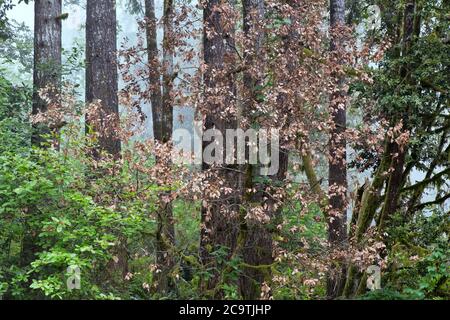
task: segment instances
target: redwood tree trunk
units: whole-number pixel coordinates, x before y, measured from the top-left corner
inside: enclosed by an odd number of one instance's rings
[[[204,61],[207,66],[204,76],[206,110],[204,126],[206,130],[214,128],[218,130],[223,134],[225,147],[226,143],[225,135],[226,129],[237,129],[236,117],[229,116],[225,119],[220,116],[220,112],[233,102],[230,95],[235,92],[234,80],[232,75],[215,77],[213,70],[222,70],[228,66],[234,55],[233,48],[234,47],[232,30],[222,30],[227,18],[221,11],[214,9],[228,1],[210,0],[205,3],[203,12],[204,32],[203,39]],[[224,181],[224,187],[230,188],[232,192],[228,194],[221,194],[220,199],[208,199],[210,195],[205,194],[205,202],[202,207],[201,220],[202,224],[200,250],[201,262],[207,267],[213,269],[211,279],[202,283],[204,290],[218,289],[218,284],[228,275],[220,272],[225,267],[217,264],[217,260],[211,253],[221,247],[228,251],[227,256],[222,258],[229,259],[234,255],[240,227],[239,222],[239,195],[241,191],[240,183],[243,179],[236,165],[222,165],[213,171]],[[214,290],[213,296],[220,299],[221,295],[220,290]],[[204,161],[201,169],[206,170],[210,169],[210,165]],[[204,149],[211,142],[203,142]],[[220,90],[219,95],[215,94],[216,90]],[[226,147],[223,152],[226,153]]]
[[[61,0],[35,0],[34,42],[33,98],[32,114],[36,115],[41,112],[45,112],[47,108],[46,104],[39,96],[38,90],[50,86],[57,90],[60,84],[61,76],[61,33],[62,25],[61,21],[62,7]],[[40,135],[50,133],[50,129],[41,123],[33,127],[32,142],[35,145],[41,145],[44,141]]]
[[[259,267],[251,268],[244,268],[243,273],[239,280],[240,291],[243,299],[250,300],[254,300],[260,298],[260,291],[262,283],[270,276],[270,268],[265,268],[260,266],[269,265],[273,262],[272,253],[272,235],[262,223],[258,222],[248,222],[244,219],[241,223],[245,223],[247,229],[245,242],[241,253],[243,259],[246,264]],[[264,18],[264,0],[245,0],[242,2],[243,10],[243,33],[249,36],[247,48],[244,53],[244,59],[249,68],[254,70],[245,71],[243,77],[244,90],[243,95],[244,99],[243,114],[250,121],[250,125],[255,123],[256,120],[251,119],[252,110],[255,110],[257,99],[257,87],[262,81],[255,74],[254,69],[258,68],[255,64],[256,60],[261,52],[265,35],[262,29],[258,25]],[[255,187],[254,181],[259,168],[252,165],[245,165],[246,178],[244,184],[244,193],[243,198],[247,207],[253,203],[257,203],[262,200],[260,196],[253,194],[246,195],[247,190],[253,190]],[[257,186],[258,190],[265,187]]]
[[[334,127],[331,131],[329,151],[330,156],[329,165],[329,196],[328,239],[333,250],[345,245],[347,241],[347,236],[346,223],[347,219],[346,214],[347,203],[346,199],[347,181],[346,156],[346,140],[344,135],[346,130],[346,124],[345,93],[342,88],[343,82],[341,78],[335,91],[331,96],[330,111]],[[339,58],[341,49],[340,44],[341,40],[340,33],[341,29],[345,24],[345,0],[330,0],[330,9],[331,49]],[[343,284],[343,273],[338,266],[337,270],[331,270],[327,282],[327,297],[333,298],[340,294]]]
[[[172,137],[173,125],[173,101],[171,94],[173,89],[174,73],[174,49],[173,45],[174,41],[173,27],[174,11],[174,5],[173,0],[164,0],[164,6],[163,29],[164,34],[163,45],[163,86],[162,113],[161,117],[162,121],[162,131],[160,139],[162,143],[166,143],[170,141]]]
[[[162,108],[162,96],[160,76],[160,67],[157,40],[157,28],[156,26],[157,22],[155,14],[155,7],[154,0],[145,0],[146,35],[147,41],[147,47],[148,63],[150,68],[149,73],[149,82],[151,93],[150,98],[151,96],[152,117],[153,121],[152,126],[155,139],[159,139],[163,136],[162,131],[162,117],[163,113]]]
[[[119,159],[121,151],[120,139],[117,134],[119,122],[118,81],[116,32],[117,34],[116,5],[116,0],[87,0],[86,13],[86,103],[100,102],[98,113],[86,115],[86,131],[98,133],[98,146],[93,152],[93,158],[100,158],[102,152],[110,155],[115,159]],[[108,268],[114,281],[122,281],[128,271],[128,259],[126,238],[120,235],[114,254],[117,258],[110,262]],[[121,279],[115,279],[120,274]]]
[[[119,116],[118,97],[118,75],[116,59],[116,54],[117,50],[116,39],[117,24],[116,19],[116,0],[104,0],[100,1],[92,0],[87,0],[86,15],[86,102],[89,103],[101,100],[101,109],[98,115],[99,119],[86,119],[87,126],[91,126],[91,129],[99,133],[99,151],[105,151],[117,158],[120,156],[120,141],[116,134],[114,127],[117,125]]]
[[[154,0],[145,0],[145,11],[147,23],[146,34],[147,32],[147,44],[148,62],[151,69],[149,77],[151,96],[154,139],[161,143],[168,143],[171,141],[173,126],[173,100],[171,96],[173,80],[173,48],[172,44],[173,30],[173,0],[165,0],[164,5],[163,30],[164,34],[163,47],[163,64],[160,68],[157,41],[157,33]],[[173,250],[175,243],[175,234],[173,218],[172,204],[170,203],[161,203],[158,211],[157,222],[156,245],[156,259],[158,270],[154,275],[156,291],[164,296],[175,288],[173,279],[170,278],[170,273],[173,269],[175,264],[173,254]],[[163,85],[161,90],[160,71],[163,71]],[[169,193],[164,196],[168,197]]]
[[[59,90],[61,75],[61,19],[62,9],[61,0],[35,0],[34,35],[34,59],[33,82],[33,96],[32,115],[47,111],[47,105],[40,97],[38,91],[49,86],[54,87],[49,93],[51,99],[51,94]],[[33,261],[38,248],[35,235],[33,235],[31,227],[26,224],[22,246],[21,257],[21,265],[25,266],[29,264]],[[33,125],[32,138],[32,144],[37,146],[44,147],[45,140],[41,135],[50,133],[52,131],[43,123]],[[35,215],[38,210],[30,209],[30,214]]]

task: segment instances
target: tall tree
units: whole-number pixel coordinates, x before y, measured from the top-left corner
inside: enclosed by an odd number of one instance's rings
[[[172,136],[173,124],[173,104],[172,93],[174,77],[174,41],[175,39],[173,26],[174,12],[174,0],[165,0],[164,3],[163,30],[164,35],[163,44],[163,88],[162,111],[162,130],[160,140],[164,143],[170,142]]]
[[[32,114],[36,114],[47,111],[47,104],[40,98],[39,89],[49,88],[50,99],[55,94],[60,84],[61,76],[61,41],[62,25],[61,21],[62,17],[62,5],[61,0],[35,0],[34,36],[34,61],[33,84],[34,89],[33,94],[33,101]],[[32,143],[39,146],[44,142],[41,135],[50,133],[50,129],[43,123],[35,124],[32,136]]]
[[[377,231],[382,234],[390,217],[398,208],[399,197],[412,169],[420,157],[411,150],[411,160],[405,165],[409,146],[403,141],[394,139],[386,134],[383,153],[371,184],[366,185],[360,194],[356,208],[353,214],[354,230],[351,234],[358,245],[362,244],[364,235],[373,219],[377,219]],[[388,33],[398,35],[395,39],[397,45],[387,52],[386,59],[391,62],[379,72],[386,72],[390,75],[383,75],[392,83],[401,83],[405,91],[397,93],[397,84],[393,88],[381,86],[383,97],[401,95],[403,100],[390,97],[390,103],[385,106],[381,104],[380,108],[389,118],[392,128],[402,123],[402,130],[412,130],[414,126],[420,127],[421,120],[416,120],[417,124],[412,125],[409,119],[413,112],[411,103],[404,103],[408,95],[414,95],[418,89],[418,83],[410,75],[414,73],[411,69],[418,67],[409,61],[407,57],[412,55],[421,56],[411,52],[411,48],[420,34],[421,24],[420,11],[415,0],[409,0],[404,3],[404,7],[399,9],[394,18],[384,11],[384,19],[389,18],[394,22],[384,21]],[[351,265],[348,270],[343,296],[347,297],[365,292],[367,275],[358,271],[355,266]],[[426,118],[425,125],[422,130],[429,130],[428,126],[433,127],[433,110],[430,115],[423,115],[417,116]],[[427,172],[425,181],[431,177],[439,157],[436,157],[429,165],[431,170]],[[443,145],[440,141],[437,148],[439,153],[443,150]],[[398,106],[392,106],[393,101],[401,101]],[[417,186],[421,189],[422,184],[418,182]],[[413,189],[414,185],[403,190]],[[400,65],[398,69],[390,67]],[[403,61],[397,64],[392,61]],[[425,95],[425,89],[420,93]],[[408,210],[412,208],[408,205]],[[439,111],[439,102],[437,106]]]
[[[265,6],[263,0],[243,0],[242,4],[243,18],[242,30],[247,37],[245,45],[246,49],[243,54],[243,58],[248,68],[244,71],[243,78],[243,101],[242,114],[248,121],[250,126],[256,124],[257,119],[252,119],[252,112],[256,112],[256,106],[258,102],[258,89],[262,84],[262,77],[258,75],[260,67],[258,64],[258,57],[262,54],[265,36],[263,26]],[[255,222],[246,221],[244,216],[244,220],[239,223],[246,224],[246,238],[241,252],[244,262],[251,267],[245,268],[243,273],[239,280],[240,291],[243,298],[251,300],[259,298],[262,283],[267,279],[270,272],[270,268],[265,268],[263,265],[269,266],[273,261],[272,254],[272,236],[265,226],[261,222],[253,221]],[[260,168],[257,166],[248,164],[244,166],[245,177],[243,183],[243,199],[244,205],[255,204],[260,203],[262,199],[260,197],[262,186],[258,186],[258,190],[257,195],[248,190],[254,190],[256,177]]]
[[[49,88],[49,98],[54,99],[60,85],[61,75],[61,47],[62,25],[61,21],[62,7],[61,0],[35,0],[35,6],[34,29],[34,60],[33,83],[33,97],[32,114],[36,115],[47,110],[47,104],[39,95],[39,89]],[[22,245],[21,260],[21,265],[27,265],[33,261],[36,252],[38,248],[36,244],[36,237],[32,233],[31,227],[26,226]],[[50,129],[45,123],[33,124],[32,141],[33,145],[44,147],[46,142],[41,135],[52,133]],[[30,214],[35,214],[37,210],[30,210]]]
[[[235,88],[234,73],[229,70],[235,58],[234,33],[234,21],[230,23],[225,12],[232,7],[231,1],[211,0],[205,3],[203,9],[203,55],[206,68],[204,75],[204,112],[205,121],[204,126],[205,130],[212,129],[219,130],[224,138],[224,146],[227,146],[226,135],[226,129],[237,129],[236,114],[228,114],[224,117],[223,112],[234,103]],[[229,259],[236,254],[235,250],[240,227],[239,222],[239,198],[241,187],[242,176],[236,165],[225,165],[219,164],[213,168],[209,163],[203,161],[202,168],[205,172],[212,170],[208,174],[212,182],[221,181],[220,195],[218,199],[206,193],[202,208],[201,221],[202,225],[200,249],[200,255],[203,264],[215,271],[211,279],[203,283],[205,290],[212,290],[214,297],[220,297],[222,293],[218,289],[224,280],[228,276],[226,270],[221,272],[213,253],[220,249],[226,249],[227,253],[224,259]],[[224,155],[228,150],[224,147],[221,161],[225,164]],[[203,141],[203,151],[211,142]]]
[[[93,158],[100,158],[103,152],[116,160],[120,158],[121,148],[120,139],[117,134],[119,122],[118,83],[117,54],[117,38],[116,1],[112,0],[97,1],[93,0],[88,0],[86,8],[86,103],[99,103],[99,108],[86,117],[86,130],[97,135],[98,139],[98,146],[93,152]],[[114,254],[116,258],[110,262],[109,269],[114,280],[117,273],[124,277],[128,271],[128,258],[126,244],[126,240],[120,235]]]
[[[160,75],[160,67],[158,50],[157,31],[157,21],[155,13],[155,5],[154,0],[145,0],[146,37],[147,41],[147,56],[149,67],[149,82],[151,93],[150,97],[151,101],[153,123],[152,124],[155,139],[162,139],[162,117],[163,113],[162,108],[162,95]]]
[[[116,60],[117,45],[116,42],[117,23],[116,18],[116,0],[106,0],[100,1],[88,0],[86,8],[86,102],[89,103],[100,101],[101,105],[99,113],[95,115],[96,119],[86,119],[87,129],[98,133],[99,150],[95,153],[97,157],[101,151],[105,151],[116,158],[120,157],[120,152],[121,148],[119,139],[114,131],[114,127],[117,123],[119,115],[118,96],[118,74]]]
[[[346,106],[345,97],[346,93],[343,90],[343,79],[341,79],[331,97],[330,106],[330,110],[332,121],[334,125],[331,131],[329,146],[329,204],[328,227],[328,239],[333,250],[346,244],[347,239],[346,220],[346,211],[347,205],[346,201],[347,181],[346,156],[346,140],[345,136],[346,128]],[[337,59],[337,63],[341,62],[339,57],[342,53],[343,49],[341,43],[343,28],[345,24],[345,0],[330,0],[330,19],[331,41],[330,49]],[[341,289],[342,285],[341,273],[338,269],[335,276],[330,276],[327,280],[327,295],[330,297],[336,297]]]
[[[145,0],[145,14],[147,22],[146,30],[148,62],[150,68],[149,81],[151,93],[151,98],[153,122],[153,130],[155,140],[162,144],[169,143],[172,137],[173,123],[173,105],[172,92],[174,76],[173,66],[174,62],[173,31],[174,5],[172,0],[164,0],[163,29],[163,63],[161,68],[159,61],[157,34],[157,24],[154,0]],[[157,264],[158,268],[155,274],[156,291],[161,294],[166,294],[174,289],[174,282],[170,277],[170,273],[174,266],[173,250],[175,241],[175,236],[172,206],[171,202],[161,202],[157,217],[156,250]],[[160,73],[162,70],[163,76],[162,90],[161,88]],[[169,199],[169,194],[165,194],[165,198]],[[160,161],[157,157],[156,161]]]
[[[390,166],[392,170],[387,181],[385,202],[378,223],[378,228],[382,230],[386,221],[395,211],[397,207],[401,189],[403,186],[405,181],[404,172],[404,167],[406,159],[407,147],[401,145],[396,141],[391,141],[388,146],[388,152],[393,155]],[[403,36],[401,48],[401,56],[407,56],[414,41],[415,32],[420,33],[420,15],[416,11],[416,0],[407,1],[404,12],[403,31]],[[411,83],[411,72],[406,64],[402,64],[399,71],[400,76],[409,84]],[[409,121],[410,106],[406,106],[405,111],[398,119],[391,119],[394,121],[401,121],[406,128],[409,129],[408,121]],[[418,38],[419,34],[416,35]]]

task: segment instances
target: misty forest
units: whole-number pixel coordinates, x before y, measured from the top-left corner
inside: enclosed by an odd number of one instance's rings
[[[0,299],[7,300],[373,300],[450,300],[450,0],[0,0]]]

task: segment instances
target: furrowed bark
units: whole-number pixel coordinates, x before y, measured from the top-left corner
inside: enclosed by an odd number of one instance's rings
[[[173,125],[173,100],[171,96],[173,88],[174,74],[174,51],[173,42],[174,36],[173,31],[174,5],[173,0],[164,0],[164,6],[163,29],[164,34],[163,45],[163,94],[162,131],[161,142],[165,143],[170,142],[172,137]]]
[[[34,59],[33,82],[33,97],[32,114],[36,115],[47,110],[46,102],[41,99],[38,90],[48,88],[49,98],[54,99],[54,95],[58,93],[61,80],[61,50],[62,25],[61,21],[62,7],[61,0],[35,0],[34,41]],[[50,134],[53,130],[44,124],[33,124],[32,140],[32,144],[38,146],[43,147],[46,141],[41,135]]]
[[[86,129],[88,133],[92,130],[99,133],[98,144],[99,150],[94,151],[94,157],[99,157],[102,151],[107,152],[115,158],[119,158],[121,149],[120,141],[114,131],[114,126],[118,125],[119,110],[118,103],[118,74],[116,60],[117,45],[116,42],[116,31],[117,27],[116,16],[116,0],[110,0],[98,1],[92,0],[88,0],[86,8],[86,103],[101,101],[101,110],[97,116],[101,119],[86,119]]]
[[[331,99],[330,109],[332,120],[335,125],[331,132],[329,151],[330,155],[329,168],[329,201],[328,224],[328,238],[332,251],[346,245],[347,241],[346,211],[347,205],[346,201],[347,181],[346,154],[346,141],[345,137],[346,125],[346,116],[345,97],[346,93],[342,90],[343,78],[339,82],[337,90],[332,94]],[[340,35],[341,29],[345,24],[345,0],[331,0],[330,5],[330,13],[331,45],[330,49],[339,55],[341,38]],[[340,271],[335,272],[331,272],[327,280],[327,297],[334,298],[338,296],[343,287],[343,278]],[[331,273],[336,273],[336,276],[331,276]]]
[[[206,194],[206,201],[202,204],[201,221],[202,225],[200,247],[200,255],[202,263],[205,267],[214,268],[210,279],[201,283],[203,293],[210,291],[215,298],[220,298],[223,293],[219,287],[223,280],[220,270],[223,266],[218,265],[212,253],[221,247],[225,248],[229,254],[224,259],[230,259],[235,251],[239,232],[239,207],[242,177],[237,165],[220,165],[213,170],[224,182],[224,187],[232,189],[231,194],[221,194],[219,199],[211,199]],[[227,66],[227,61],[232,60],[235,55],[232,30],[224,30],[224,23],[227,18],[223,13],[215,9],[222,5],[231,4],[230,2],[218,0],[210,0],[205,3],[203,10],[204,33],[203,38],[204,61],[207,66],[204,76],[205,98],[207,111],[205,115],[204,127],[206,130],[215,128],[221,132],[224,138],[224,145],[226,146],[226,129],[237,129],[237,120],[235,116],[229,116],[225,119],[219,114],[224,108],[232,102],[231,94],[235,92],[234,80],[232,75],[217,78],[213,73],[214,69],[221,70]],[[227,89],[225,94],[222,94],[223,101],[215,102],[215,89],[224,91],[223,87]],[[209,170],[211,166],[203,161],[202,166],[203,171]],[[207,148],[210,142],[203,142],[203,149]],[[223,153],[226,154],[226,147]]]
[[[173,84],[173,47],[172,43],[173,35],[173,2],[169,0],[164,1],[163,30],[163,63],[160,67],[157,37],[157,22],[155,12],[155,5],[154,0],[145,0],[146,35],[147,41],[147,50],[149,70],[149,84],[151,92],[150,96],[152,108],[153,128],[154,139],[162,144],[170,143],[172,137],[173,125],[173,102],[171,96]],[[174,267],[175,263],[173,255],[173,249],[175,245],[175,232],[174,228],[172,202],[161,204],[158,210],[157,221],[156,244],[156,263],[158,268],[154,274],[155,289],[158,294],[165,295],[171,292],[175,289],[175,284],[170,274]],[[169,198],[171,192],[164,192],[160,195]],[[160,76],[162,72],[163,77],[163,81],[161,84]],[[159,161],[158,156],[156,161]]]
[[[173,125],[173,100],[171,95],[173,90],[174,72],[174,62],[173,31],[174,5],[173,0],[164,0],[163,31],[164,36],[163,43],[163,79],[162,114],[157,116],[161,121],[160,133],[155,132],[155,139],[163,143],[170,143],[172,137]],[[173,217],[172,203],[170,202],[162,206],[158,215],[157,254],[157,264],[160,271],[155,276],[157,283],[157,291],[162,294],[175,290],[174,280],[170,278],[170,273],[173,269],[175,264],[173,254],[171,249],[175,244],[175,233]],[[171,192],[166,192],[165,196],[169,197]]]
[[[153,121],[152,124],[154,136],[160,138],[163,136],[162,129],[162,117],[163,113],[162,94],[160,76],[160,67],[158,50],[157,39],[157,22],[155,14],[155,7],[154,0],[145,0],[146,35],[147,43],[147,53],[149,69],[149,82],[151,93],[150,97],[152,109],[152,117]]]
[[[242,233],[245,239],[241,239],[243,249],[241,253],[245,264],[253,266],[268,265],[273,264],[272,253],[272,236],[264,225],[259,222],[247,222],[245,219],[245,211],[241,216],[240,227],[245,229]],[[250,67],[254,67],[255,59],[261,51],[265,35],[258,25],[264,18],[264,0],[245,0],[242,2],[243,8],[243,30],[245,34],[249,36],[249,45],[243,56],[244,60]],[[270,275],[270,268],[244,268],[243,273],[239,280],[240,291],[244,299],[253,300],[259,298],[260,294],[261,285]],[[261,84],[261,80],[253,72],[245,71],[243,75],[244,93],[244,98],[243,115],[249,118],[257,100],[257,86]],[[244,185],[243,196],[245,204],[248,206],[261,200],[254,194],[247,194],[247,190],[252,190],[255,188],[254,179],[257,174],[258,167],[251,165],[245,165],[246,176]],[[253,124],[253,119],[249,119]]]
[[[50,99],[55,99],[54,95],[59,92],[61,79],[61,31],[62,33],[61,19],[62,7],[61,0],[36,0],[34,8],[35,10],[34,25],[34,57],[32,114],[36,115],[47,111],[47,107],[46,103],[40,96],[38,91],[41,89],[49,89],[48,94]],[[22,242],[21,259],[21,266],[27,266],[35,259],[35,253],[38,251],[37,240],[30,226],[25,225],[24,237]],[[31,141],[33,145],[43,148],[47,147],[48,141],[42,136],[55,133],[54,128],[50,128],[44,123],[33,124]],[[30,214],[37,214],[37,208],[31,208]]]
[[[86,7],[86,103],[100,103],[98,112],[86,115],[86,133],[96,133],[99,142],[92,153],[94,159],[102,158],[102,152],[117,160],[121,157],[121,147],[120,140],[116,133],[119,123],[118,82],[116,34],[117,30],[116,11],[116,0],[88,0]],[[109,264],[108,269],[111,274],[113,281],[121,282],[128,272],[128,258],[126,238],[120,236],[114,252],[115,258]],[[115,278],[120,275],[120,279]]]

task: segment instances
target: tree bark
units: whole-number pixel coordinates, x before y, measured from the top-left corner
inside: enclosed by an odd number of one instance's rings
[[[87,0],[86,11],[86,103],[100,103],[98,112],[86,115],[86,133],[93,132],[98,135],[98,144],[92,155],[95,158],[100,158],[104,152],[117,160],[121,155],[121,148],[120,139],[116,132],[119,126],[118,80],[117,57],[117,35],[116,0]],[[108,268],[114,281],[121,282],[128,272],[128,258],[126,238],[120,235],[114,254],[115,258],[109,264]],[[116,279],[117,275],[121,275],[121,279]]]
[[[61,41],[62,25],[61,21],[62,7],[61,0],[35,0],[35,7],[34,30],[34,60],[33,83],[33,96],[32,115],[47,111],[47,105],[40,97],[38,91],[47,87],[49,87],[50,98],[55,98],[51,96],[57,93],[60,85],[61,77]],[[32,141],[34,145],[42,146],[45,141],[41,135],[46,134],[50,134],[51,130],[46,125],[41,123],[33,126]]]
[[[61,0],[35,0],[35,6],[34,29],[34,59],[33,82],[33,95],[32,114],[36,115],[47,110],[47,105],[45,101],[41,99],[38,92],[40,89],[49,88],[49,98],[54,99],[54,96],[59,90],[61,78],[61,33],[62,32],[61,21],[62,7]],[[37,241],[32,229],[29,225],[25,225],[25,231],[22,244],[21,257],[21,266],[27,266],[35,259],[35,254],[38,250]],[[43,123],[33,124],[32,137],[32,144],[41,147],[46,147],[46,140],[42,135],[50,134],[51,130],[47,125]],[[30,214],[36,214],[37,210],[31,209]]]
[[[159,58],[157,42],[157,32],[154,0],[145,0],[145,11],[147,22],[147,43],[148,63],[151,69],[149,79],[151,90],[151,96],[153,123],[153,130],[155,140],[162,144],[170,142],[172,137],[173,123],[173,100],[171,96],[174,78],[173,63],[173,19],[174,9],[172,0],[164,0],[163,32],[164,36],[163,43],[163,64],[161,69],[159,65]],[[161,203],[158,211],[157,222],[156,245],[156,262],[158,270],[154,275],[156,292],[162,295],[166,295],[175,289],[174,280],[170,278],[170,273],[173,269],[175,264],[173,254],[173,250],[175,243],[175,232],[174,228],[172,204],[170,203]],[[161,90],[160,70],[163,74],[162,92]],[[171,192],[164,192],[161,197],[169,197]],[[156,161],[159,161],[158,156]]]
[[[346,127],[345,93],[342,88],[343,83],[343,79],[341,79],[335,92],[331,95],[330,111],[334,127],[331,132],[329,151],[330,156],[329,165],[329,197],[328,238],[332,250],[336,249],[347,244],[346,212],[347,204],[346,198],[347,184],[346,151],[346,141],[345,137]],[[330,7],[331,50],[339,57],[342,51],[340,34],[345,24],[345,0],[330,0]],[[335,276],[329,276],[327,280],[327,297],[334,298],[338,296],[343,284],[342,273],[338,269]]]
[[[250,300],[254,300],[259,298],[262,283],[270,277],[270,268],[261,268],[261,266],[273,264],[272,251],[272,235],[261,222],[246,222],[244,214],[241,224],[245,224],[245,239],[242,239],[243,244],[241,252],[242,257],[245,264],[252,267],[245,267],[239,281],[239,288],[243,299]],[[252,70],[244,72],[243,77],[244,93],[243,116],[249,120],[251,126],[256,120],[250,118],[252,110],[255,110],[255,103],[257,103],[257,86],[261,84],[261,80],[255,74],[255,69],[259,68],[255,64],[257,58],[261,53],[262,48],[265,35],[262,29],[258,25],[264,18],[264,13],[265,9],[263,0],[245,0],[242,2],[243,14],[243,28],[244,34],[248,35],[248,50],[245,50],[243,56],[245,62]],[[258,166],[250,165],[243,165],[246,174],[243,191],[243,198],[247,206],[260,202],[262,198],[257,195],[261,190],[261,186],[255,186],[254,179],[257,174]],[[247,190],[252,190],[256,187],[258,190],[257,194],[246,194]]]
[[[149,71],[149,82],[151,93],[150,98],[151,96],[152,117],[153,121],[152,125],[155,139],[159,139],[163,136],[162,131],[162,95],[160,75],[160,67],[157,40],[157,22],[155,14],[155,7],[154,0],[145,0],[145,8],[146,28],[147,48],[148,62],[150,70]]]
[[[218,265],[213,253],[220,248],[224,248],[228,251],[225,259],[229,259],[234,255],[240,227],[239,220],[239,196],[242,189],[240,185],[242,177],[236,165],[221,165],[213,170],[221,180],[225,181],[223,186],[233,191],[229,194],[221,194],[219,199],[209,198],[209,195],[205,195],[205,201],[202,207],[201,220],[202,226],[200,248],[200,255],[203,265],[214,270],[211,278],[201,284],[204,292],[210,291],[213,297],[220,298],[222,293],[219,287],[221,283],[228,275],[223,273],[224,265]],[[205,3],[203,11],[203,18],[204,26],[203,39],[204,61],[207,66],[204,76],[205,98],[207,109],[204,126],[206,130],[215,128],[221,132],[224,138],[224,143],[226,147],[226,129],[237,129],[237,118],[231,115],[225,119],[219,113],[228,105],[233,102],[231,95],[235,92],[235,88],[233,76],[218,77],[214,75],[213,69],[221,70],[230,65],[228,61],[233,59],[234,55],[233,30],[224,30],[223,26],[227,18],[223,13],[215,9],[228,2],[227,1],[211,0]],[[202,162],[202,171],[211,169],[208,163]],[[213,92],[220,89],[220,102],[216,102],[216,96]],[[203,142],[203,150],[208,146],[210,142]]]
[[[173,128],[173,100],[171,95],[173,90],[174,72],[174,31],[173,27],[174,11],[174,5],[173,0],[164,0],[164,6],[163,29],[164,34],[163,45],[163,98],[162,131],[161,142],[166,143],[171,140]]]
[[[86,10],[86,102],[91,103],[101,100],[101,110],[95,115],[96,119],[86,118],[87,131],[93,130],[94,132],[98,132],[99,138],[98,144],[99,148],[94,156],[98,157],[102,150],[119,159],[121,150],[120,141],[115,131],[119,118],[118,95],[118,75],[116,59],[117,48],[116,39],[117,24],[116,17],[116,0],[110,0],[97,1],[93,0],[88,0]]]

